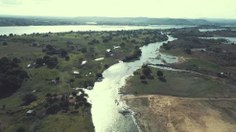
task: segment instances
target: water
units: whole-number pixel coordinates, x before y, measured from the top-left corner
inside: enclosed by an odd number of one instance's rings
[[[228,41],[229,42],[224,43],[226,44],[230,44],[235,43],[236,45],[236,37],[199,37],[202,39],[224,39]]]
[[[227,30],[224,28],[212,28],[210,29],[199,29],[200,32],[211,32],[218,31]]]
[[[101,25],[59,25],[57,26],[12,26],[0,27],[0,35],[7,35],[11,33],[14,34],[21,35],[25,33],[25,34],[40,33],[46,33],[50,32],[55,33],[60,32],[79,31],[112,31],[125,30],[129,30],[148,29],[165,29],[178,28],[191,27],[193,26],[167,25],[160,25],[142,26],[119,26]]]
[[[104,71],[103,75],[105,79],[101,82],[95,83],[94,89],[88,92],[92,105],[92,110],[91,108],[93,122],[95,127],[95,132],[136,132],[140,131],[138,127],[135,122],[132,114],[124,116],[118,112],[127,107],[124,102],[120,101],[118,106],[116,102],[120,98],[119,91],[120,88],[125,85],[125,81],[129,76],[133,75],[133,72],[140,68],[144,63],[150,62],[154,64],[158,64],[163,63],[162,61],[164,58],[166,62],[171,63],[177,62],[177,58],[159,53],[159,49],[161,45],[166,42],[159,42],[150,44],[141,48],[142,54],[141,59],[134,62],[130,62],[126,63],[121,61],[118,63],[112,66],[108,69]],[[168,42],[175,39],[169,36]],[[157,59],[155,59],[158,54],[161,56]]]

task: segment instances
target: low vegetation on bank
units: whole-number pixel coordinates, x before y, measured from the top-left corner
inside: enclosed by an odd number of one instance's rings
[[[145,66],[143,66],[143,68],[135,72],[134,76],[127,80],[127,84],[124,89],[123,93],[127,94],[144,95],[167,95],[171,96],[190,97],[235,97],[236,95],[233,91],[234,91],[234,87],[232,83],[232,82],[219,78],[214,78],[210,76],[207,76],[180,71],[175,71],[161,70],[156,68]]]
[[[236,62],[236,48],[235,44],[228,44],[225,39],[208,39],[198,38],[202,36],[202,34],[206,34],[205,32],[203,33],[199,33],[195,35],[190,34],[190,33],[190,31],[197,32],[193,29],[191,30],[189,31],[188,30],[189,36],[187,33],[182,36],[175,35],[179,38],[178,39],[171,42],[169,42],[163,45],[161,50],[162,52],[174,55],[178,57],[184,57],[185,61],[181,63],[173,64],[172,66],[179,69],[185,69],[215,76],[222,76],[219,74],[224,74],[223,76],[233,81],[234,80],[236,79],[236,74],[235,70]],[[229,33],[235,37],[236,37],[236,31],[227,30],[225,31],[221,31],[207,32],[208,35],[209,34],[214,35],[218,35],[223,32],[227,35]],[[176,31],[172,34],[176,34],[180,32]]]

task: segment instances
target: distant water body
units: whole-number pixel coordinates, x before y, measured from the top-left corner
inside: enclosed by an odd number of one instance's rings
[[[0,35],[8,35],[12,33],[13,34],[20,35],[24,34],[41,33],[45,33],[51,32],[53,33],[64,32],[75,31],[73,32],[80,31],[113,31],[126,30],[130,30],[149,29],[164,29],[179,28],[192,27],[194,26],[178,25],[159,25],[141,26],[120,26],[102,25],[58,25],[54,26],[8,26],[0,27]]]

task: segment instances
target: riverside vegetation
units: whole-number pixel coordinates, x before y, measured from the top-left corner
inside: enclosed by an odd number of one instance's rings
[[[90,110],[92,105],[87,101],[87,95],[82,88],[91,89],[96,81],[102,81],[102,72],[110,66],[118,62],[118,60],[131,61],[139,59],[141,52],[139,47],[154,42],[167,40],[167,36],[163,34],[158,30],[137,30],[135,31],[128,31],[96,32],[91,31],[87,32],[48,33],[41,34],[37,33],[26,35],[16,35],[12,34],[0,36],[0,64],[1,68],[0,73],[0,131],[10,132],[15,131],[21,132],[26,131],[84,131],[94,131]]]

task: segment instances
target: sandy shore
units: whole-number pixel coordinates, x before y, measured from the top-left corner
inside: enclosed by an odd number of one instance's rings
[[[126,95],[122,97],[131,108],[131,109],[137,113],[135,117],[142,130],[145,132],[206,132],[236,132],[236,109],[235,111],[236,98],[188,98],[167,96],[157,95],[148,95],[140,96]]]

